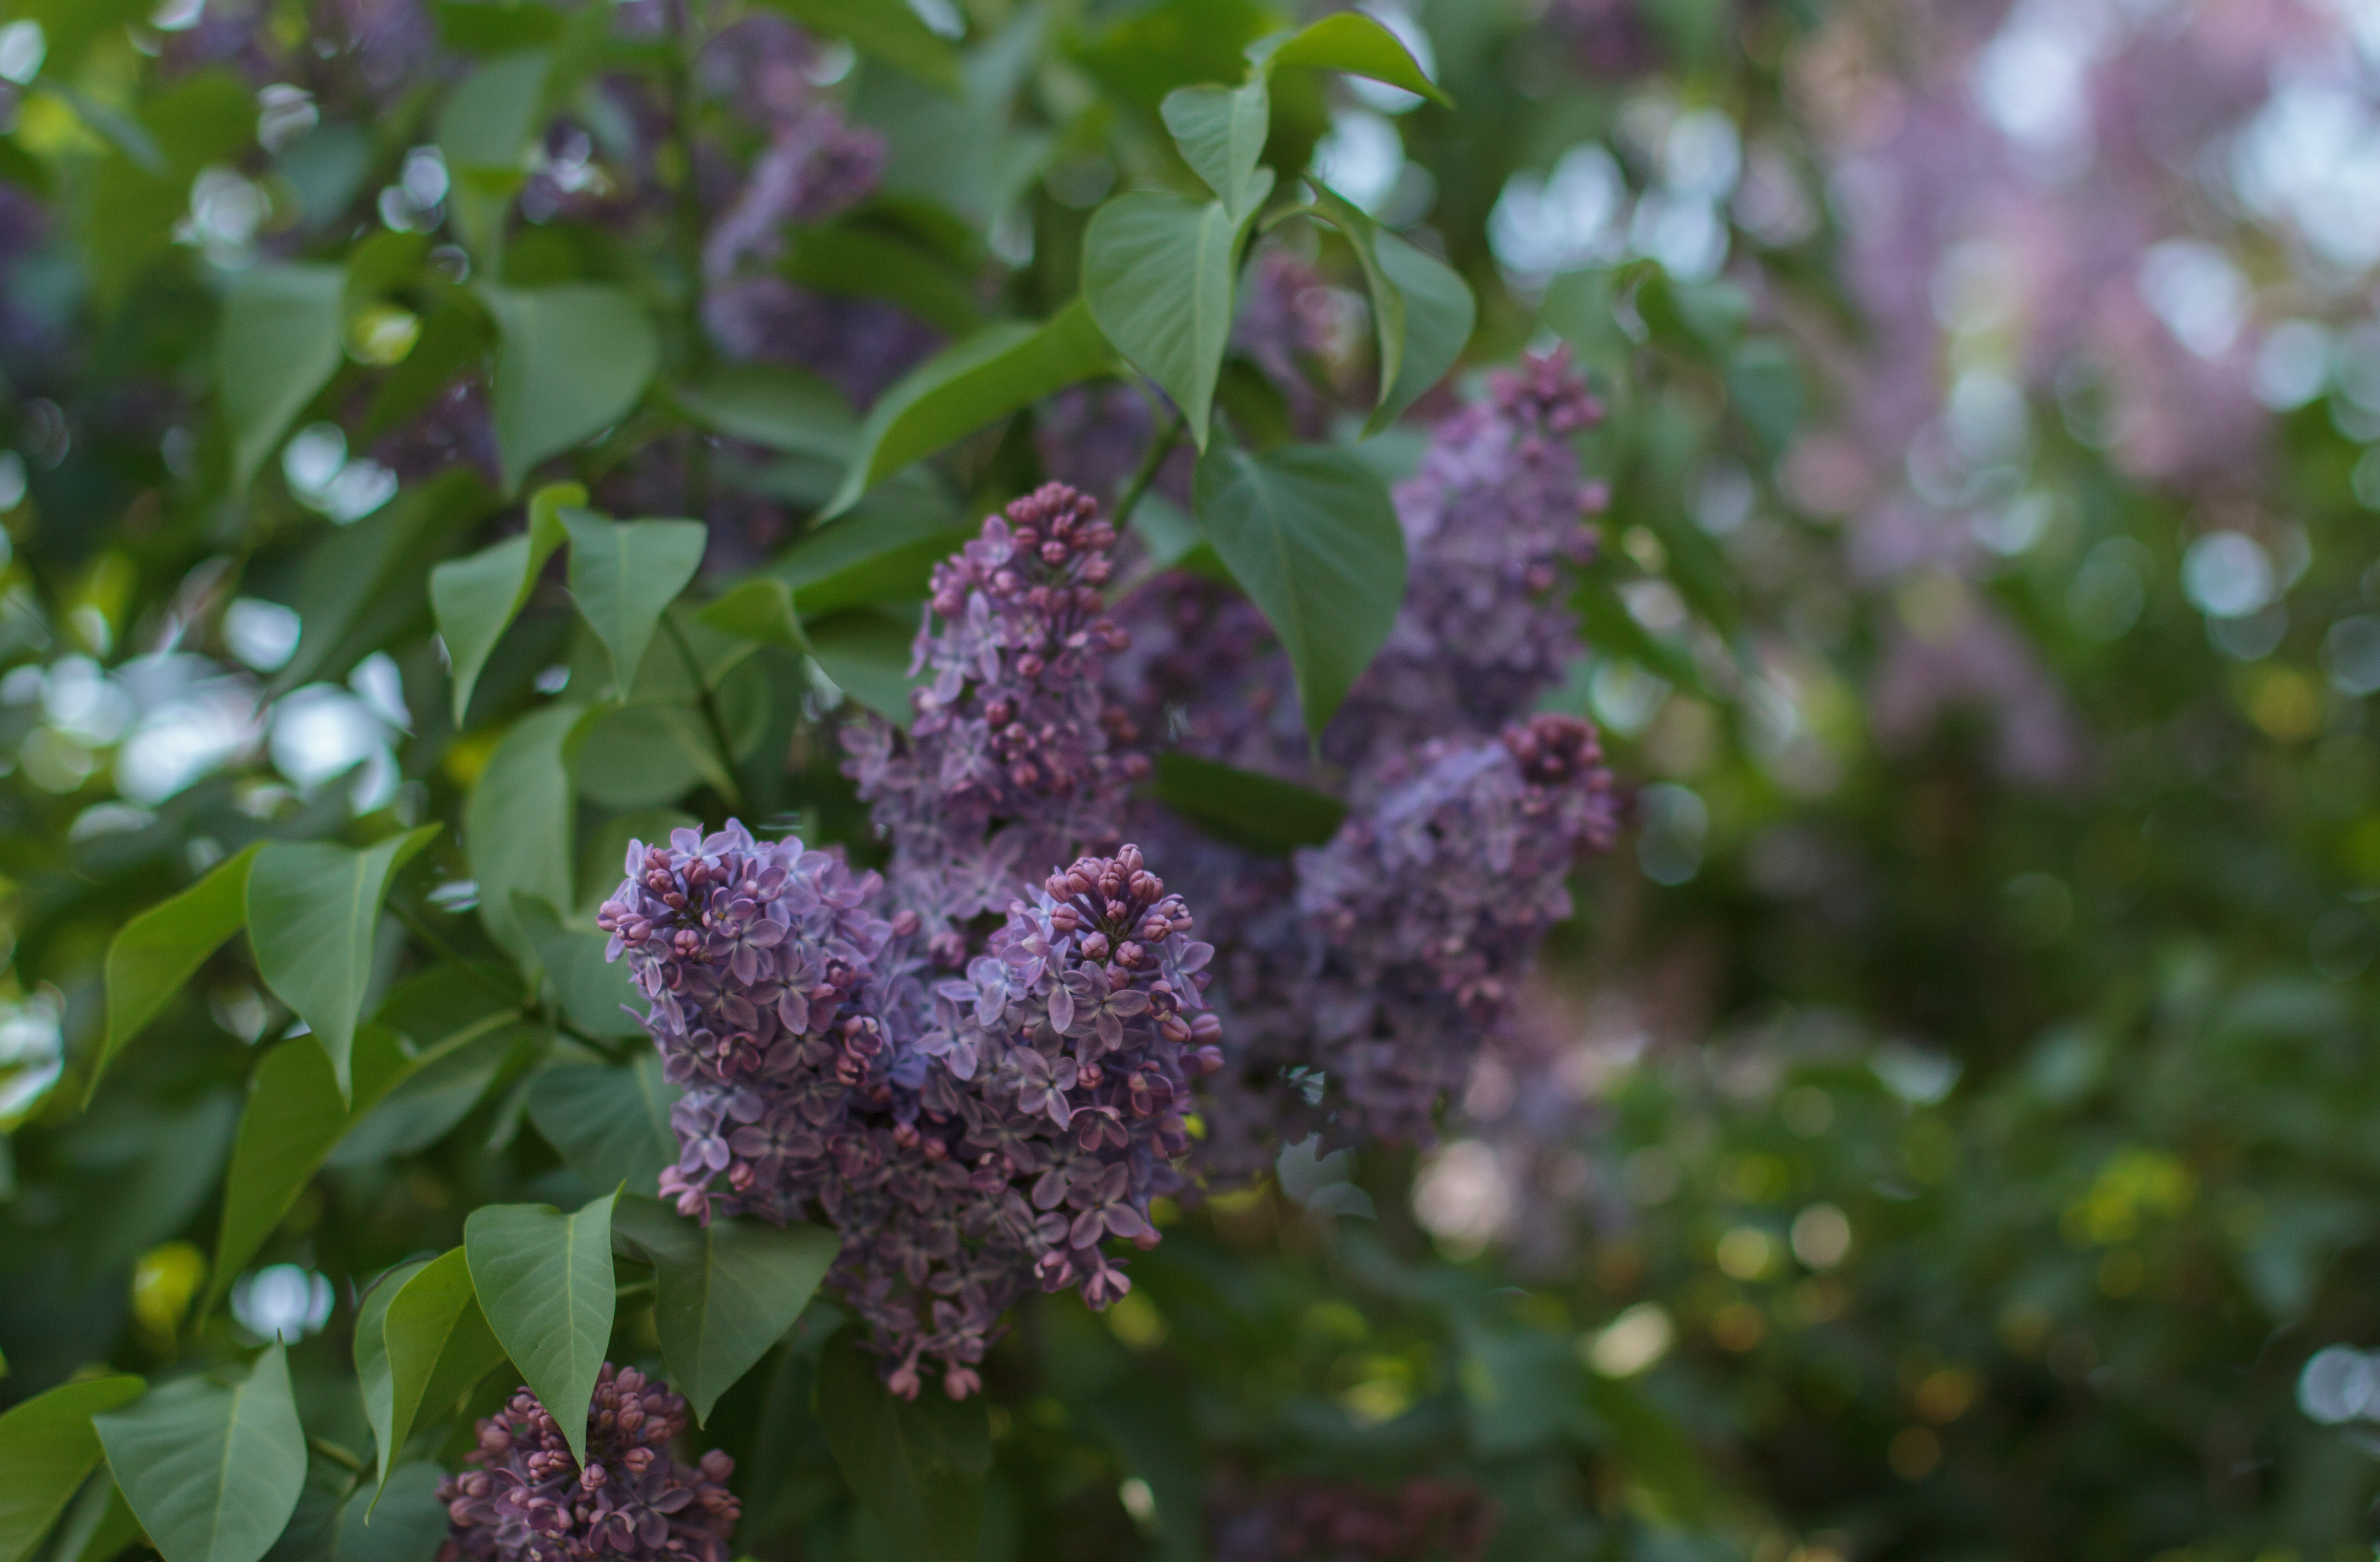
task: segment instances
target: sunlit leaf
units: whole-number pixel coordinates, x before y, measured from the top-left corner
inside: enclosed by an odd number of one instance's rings
[[[256,1562],[278,1537],[296,1506],[306,1477],[307,1449],[292,1393],[284,1347],[277,1342],[263,1351],[247,1372],[223,1382],[205,1376],[184,1378],[159,1387],[128,1409],[94,1419],[110,1467],[134,1513],[166,1562]]]
[[[1348,10],[1328,16],[1277,44],[1259,42],[1249,51],[1270,67],[1296,66],[1333,70],[1366,77],[1426,97],[1450,108],[1453,101],[1427,77],[1401,40],[1383,24],[1360,11]]]
[[[615,1195],[607,1194],[570,1215],[546,1205],[516,1205],[481,1206],[466,1222],[465,1249],[472,1285],[493,1335],[560,1427],[575,1456],[585,1462],[588,1411],[611,1336],[615,1303],[610,1223]]]

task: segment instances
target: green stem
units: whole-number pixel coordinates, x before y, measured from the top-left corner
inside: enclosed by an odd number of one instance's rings
[[[744,808],[744,798],[736,774],[734,750],[715,698],[715,693],[705,677],[691,647],[675,623],[665,611],[661,618],[700,695],[698,704],[720,760],[722,779],[727,781],[727,803],[735,809]]]
[[[308,1445],[311,1450],[353,1473],[360,1474],[365,1467],[359,1456],[346,1447],[320,1436],[309,1436]]]
[[[522,1017],[548,1026],[552,1030],[616,1060],[622,1055],[616,1047],[582,1033],[538,999],[523,1003],[522,995],[488,974],[429,926],[416,912],[392,898],[386,906],[411,933],[441,956],[455,964],[468,980],[508,1004],[517,1007]]]
[[[1165,461],[1176,447],[1186,430],[1186,418],[1177,411],[1160,430],[1117,501],[1111,521],[1120,530],[1127,524],[1133,512],[1153,484]]]

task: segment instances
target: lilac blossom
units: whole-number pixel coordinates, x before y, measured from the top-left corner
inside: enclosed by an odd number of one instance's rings
[[[442,1481],[437,1495],[447,1508],[450,1528],[438,1562],[589,1562],[606,1556],[726,1562],[740,1505],[725,1485],[735,1461],[715,1449],[691,1466],[673,1459],[668,1446],[688,1427],[687,1401],[665,1386],[606,1362],[600,1372],[589,1414],[584,1467],[572,1454],[561,1426],[525,1386],[496,1416],[479,1422],[477,1446],[465,1459],[470,1468]]]
[[[1182,1189],[1191,1078],[1220,1066],[1220,1023],[1203,999],[1211,948],[1192,938],[1192,915],[1129,844],[1111,857],[1083,857],[1016,895],[963,977],[934,977],[939,936],[914,909],[884,915],[887,885],[795,840],[764,845],[735,823],[717,834],[678,830],[667,847],[631,845],[625,881],[598,915],[650,1006],[646,1023],[682,1096],[672,1114],[682,1154],[659,1184],[683,1215],[824,1220],[844,1238],[831,1279],[864,1321],[894,1391],[914,1397],[929,1363],[940,1363],[944,1392],[962,1399],[981,1386],[977,1369],[1006,1308],[1029,1290],[1079,1287],[1095,1308],[1125,1295],[1131,1283],[1109,1241],[1156,1245],[1149,1200]]]
[[[1001,908],[1028,876],[1022,865],[1057,860],[1079,844],[1114,841],[1123,790],[1147,774],[1147,759],[1130,748],[1137,730],[1105,691],[1105,662],[1130,646],[1126,634],[1107,616],[1100,587],[1110,578],[1115,534],[1091,499],[1052,483],[1013,503],[932,575],[929,618],[917,636],[911,672],[931,677],[912,695],[916,714],[907,733],[873,718],[845,731],[849,772],[892,846],[895,902],[940,924]]]

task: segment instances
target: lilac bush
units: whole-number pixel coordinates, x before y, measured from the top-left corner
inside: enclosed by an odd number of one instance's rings
[[[1305,741],[1286,661],[1251,605],[1207,582],[1169,577],[1128,604],[1134,649],[1115,663],[1112,684],[1148,727],[1187,754],[1340,790],[1354,807],[1335,840],[1286,863],[1200,838],[1155,808],[1135,815],[1134,831],[1155,841],[1210,918],[1230,1062],[1204,1089],[1199,1168],[1209,1180],[1232,1181],[1261,1168],[1279,1146],[1318,1132],[1329,1144],[1428,1142],[1435,1111],[1462,1080],[1482,1037],[1504,1024],[1537,942],[1571,909],[1564,883],[1579,854],[1609,845],[1619,808],[1592,727],[1578,719],[1528,715],[1584,651],[1560,583],[1594,554],[1588,519],[1609,502],[1606,489],[1583,478],[1567,437],[1601,415],[1564,355],[1493,378],[1486,399],[1440,421],[1419,471],[1395,492],[1411,565],[1406,599],[1389,642],[1321,738],[1321,772]]]
[[[584,1467],[577,1459],[554,1418],[526,1386],[497,1414],[478,1423],[476,1447],[465,1457],[469,1468],[446,1477],[437,1489],[451,1526],[438,1562],[588,1562],[604,1556],[726,1562],[740,1505],[727,1486],[735,1460],[714,1449],[692,1466],[674,1459],[668,1447],[688,1427],[688,1402],[667,1386],[606,1362],[600,1372],[589,1416]]]

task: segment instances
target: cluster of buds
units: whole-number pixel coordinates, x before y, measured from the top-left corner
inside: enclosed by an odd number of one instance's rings
[[[927,915],[959,919],[1001,907],[1038,864],[1062,858],[1078,842],[1115,839],[1114,813],[1126,789],[1148,774],[1148,760],[1129,747],[1138,733],[1123,708],[1102,694],[1106,663],[1130,646],[1127,634],[1106,616],[1101,587],[1111,578],[1116,533],[1089,497],[1051,483],[1011,503],[932,575],[929,619],[916,642],[911,674],[931,676],[913,696],[915,716],[907,733],[875,720],[846,727],[847,769],[892,848],[896,899]]]
[[[589,1417],[584,1466],[574,1457],[559,1424],[525,1386],[496,1416],[479,1422],[477,1447],[466,1458],[467,1469],[445,1478],[437,1491],[449,1517],[449,1533],[438,1562],[591,1562],[601,1556],[686,1562],[726,1562],[740,1507],[726,1486],[735,1460],[715,1449],[691,1466],[674,1459],[668,1447],[688,1425],[686,1400],[665,1386],[606,1362],[601,1370]]]
[[[1192,939],[1193,918],[1131,847],[1060,870],[1029,900],[1012,896],[1007,918],[959,978],[927,981],[932,943],[914,912],[880,914],[885,884],[796,841],[764,844],[734,823],[709,838],[683,829],[665,847],[632,845],[625,881],[598,914],[650,1006],[646,1023],[683,1093],[672,1114],[682,1153],[659,1183],[683,1215],[826,1220],[844,1239],[832,1280],[865,1323],[894,1390],[914,1396],[928,1362],[940,1362],[945,1392],[961,1399],[980,1386],[977,1367],[1008,1305],[1028,1289],[1078,1286],[1096,1308],[1130,1289],[1109,1240],[1153,1246],[1149,1201],[1182,1185],[1176,1164],[1190,1149],[1183,1111],[1194,1075],[1220,1063],[1219,1025],[1202,998],[1211,949]]]

